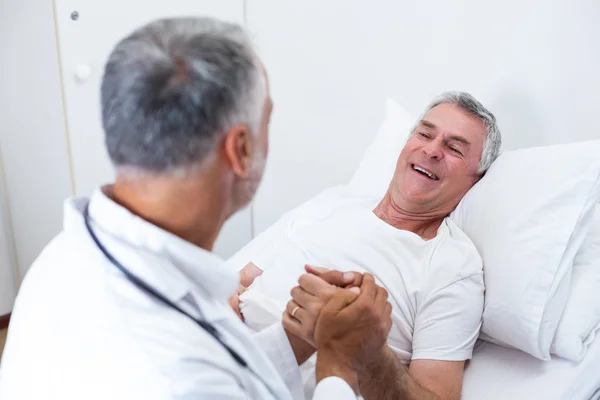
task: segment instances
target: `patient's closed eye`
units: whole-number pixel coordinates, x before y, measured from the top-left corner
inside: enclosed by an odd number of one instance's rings
[[[450,149],[455,152],[459,154],[459,155],[463,155],[462,154],[456,147],[450,146],[449,147]]]
[[[419,135],[425,138],[431,138],[431,137],[428,133],[420,132],[419,131]]]

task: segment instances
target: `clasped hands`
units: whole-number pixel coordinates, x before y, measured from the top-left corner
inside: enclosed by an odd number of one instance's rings
[[[291,298],[283,315],[283,324],[285,329],[318,349],[321,344],[325,344],[333,339],[353,336],[350,331],[356,331],[357,339],[361,342],[383,335],[385,341],[391,327],[391,304],[387,301],[388,295],[387,290],[376,284],[373,276],[369,273],[361,274],[357,272],[344,272],[306,265],[306,273],[299,277],[298,285],[291,289]],[[380,347],[381,341],[378,337],[373,347]],[[371,334],[364,334],[366,329]]]
[[[286,331],[300,338],[314,347],[317,351],[316,378],[317,383],[328,376],[337,376],[343,379],[358,393],[358,376],[371,365],[376,364],[384,349],[391,326],[391,304],[387,301],[388,295],[386,290],[376,284],[373,276],[369,273],[361,274],[354,272],[343,273],[338,271],[306,266],[307,273],[299,277],[299,285],[291,290],[292,299],[287,304],[283,317],[283,325]]]
[[[297,337],[314,349],[310,353],[318,351],[316,368],[317,382],[329,376],[338,376],[347,381],[356,392],[358,388],[358,373],[377,359],[386,343],[391,326],[391,304],[387,301],[388,295],[387,290],[376,284],[373,276],[368,273],[344,272],[306,265],[306,273],[299,278],[298,283],[291,291],[291,298],[283,314],[283,325],[288,334],[295,353],[298,358],[298,349],[290,335]],[[263,272],[252,263],[242,271],[241,278],[242,289],[246,285]],[[236,296],[230,300],[231,306],[239,312]]]

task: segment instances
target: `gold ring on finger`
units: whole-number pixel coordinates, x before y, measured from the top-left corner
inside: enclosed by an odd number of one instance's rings
[[[292,310],[291,315],[293,317],[295,317],[295,313],[301,308],[298,306],[297,306]]]

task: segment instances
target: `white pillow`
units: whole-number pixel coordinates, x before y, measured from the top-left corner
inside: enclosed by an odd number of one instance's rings
[[[593,211],[600,195],[600,140],[586,142],[531,148],[505,152],[496,160],[484,178],[467,193],[451,217],[473,241],[484,261],[486,296],[481,337],[496,343],[519,349],[543,360],[550,359],[550,347],[567,300],[573,260],[587,233]]]
[[[476,244],[484,259],[485,281],[488,288],[482,337],[497,343],[520,349],[542,359],[549,359],[550,347],[569,292],[570,267],[588,228],[590,211],[597,200],[599,187],[592,191],[600,170],[600,140],[591,142],[533,148],[505,152],[497,161],[487,175],[465,197],[452,217]],[[416,120],[404,109],[392,100],[387,101],[385,120],[348,186],[352,194],[380,198],[385,194],[393,175],[397,159]]]
[[[383,121],[374,140],[365,153],[357,170],[348,185],[349,193],[358,196],[381,198],[386,192],[393,176],[398,156],[405,144],[416,121],[405,109],[389,98],[386,103],[386,113]]]
[[[572,273],[570,289],[570,294],[551,347],[551,353],[563,358],[578,362],[583,359],[589,346],[596,337],[600,329],[600,204],[596,209],[590,230],[575,258]]]

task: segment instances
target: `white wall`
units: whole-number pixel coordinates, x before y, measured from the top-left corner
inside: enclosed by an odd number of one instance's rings
[[[62,223],[62,206],[64,198],[71,194],[71,187],[64,117],[61,99],[61,90],[53,20],[52,2],[47,0],[0,0],[0,148],[6,180],[6,198],[10,211],[13,226],[16,256],[20,269],[18,280],[22,277],[43,246],[60,230]]]
[[[384,99],[388,96],[398,100],[416,117],[433,96],[444,90],[465,90],[475,95],[495,113],[503,130],[506,149],[600,138],[597,121],[600,98],[600,24],[600,2],[596,0],[528,1],[432,0],[428,1],[352,0],[278,0],[249,0],[247,20],[270,75],[275,108],[271,128],[271,151],[264,180],[255,203],[255,229],[259,233],[287,210],[303,202],[325,187],[349,181],[367,145],[373,139],[383,112]]]

